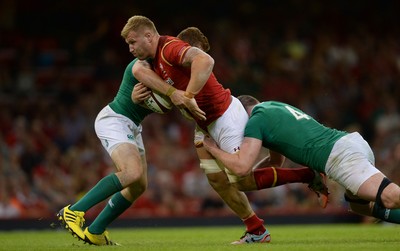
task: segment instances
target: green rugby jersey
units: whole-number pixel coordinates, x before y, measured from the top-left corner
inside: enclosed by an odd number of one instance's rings
[[[121,114],[129,118],[138,126],[148,114],[154,113],[149,109],[147,109],[140,105],[134,103],[131,98],[131,94],[134,86],[135,85],[140,82],[132,75],[132,68],[134,64],[138,59],[134,59],[131,63],[129,63],[125,70],[121,84],[117,94],[112,102],[109,103],[109,105],[116,113]]]
[[[244,136],[254,138],[260,139],[264,147],[280,153],[296,163],[307,166],[320,172],[324,172],[327,160],[336,141],[348,133],[326,127],[299,109],[284,103],[273,101],[261,103],[255,106],[253,110],[250,118],[246,126]]]

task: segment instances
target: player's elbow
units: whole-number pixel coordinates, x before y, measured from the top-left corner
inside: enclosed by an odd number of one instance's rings
[[[132,73],[135,78],[137,79],[141,79],[142,73],[143,72],[141,68],[139,67],[133,67],[132,69]]]
[[[245,171],[239,171],[235,173],[235,176],[241,177],[239,178],[245,177],[249,175],[249,172]]]
[[[215,62],[215,60],[208,54],[204,53],[197,56],[194,61],[198,62],[198,64],[203,66],[203,69],[210,73],[212,72]]]
[[[213,69],[213,68],[215,64],[215,60],[209,55],[208,54],[207,61],[207,62],[211,69]]]
[[[148,70],[150,69],[146,64],[147,62],[138,61],[138,62],[134,64],[132,68],[132,72],[133,76],[137,79],[140,79],[146,75]]]
[[[248,176],[251,172],[251,168],[250,168],[246,165],[238,165],[236,169],[234,170],[232,170],[235,175],[239,177],[244,177]]]

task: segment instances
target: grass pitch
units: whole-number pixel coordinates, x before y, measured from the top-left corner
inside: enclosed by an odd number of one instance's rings
[[[241,236],[244,227],[192,227],[170,228],[165,227],[151,228],[110,229],[110,235],[113,240],[123,245],[121,246],[91,246],[75,239],[65,230],[14,231],[0,232],[0,250],[12,251],[16,250],[61,251],[107,250],[130,251],[134,250],[141,251],[166,251],[170,250],[183,251],[199,250],[203,251],[244,250],[254,250],[285,251],[292,250],[299,251],[303,250],[307,251],[316,250],[320,251],[329,250],[363,251],[372,250],[400,250],[400,225],[352,225],[340,224],[334,225],[270,225],[269,229],[272,235],[272,241],[268,244],[257,244],[234,246],[229,243]]]

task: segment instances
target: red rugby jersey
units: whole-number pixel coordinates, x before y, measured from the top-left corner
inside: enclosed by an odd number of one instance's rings
[[[157,51],[154,59],[152,63],[153,70],[169,84],[180,90],[186,90],[190,77],[190,68],[184,67],[182,65],[182,59],[187,50],[191,46],[187,43],[182,41],[175,37],[169,36],[161,36],[159,42]],[[197,94],[195,98],[198,105],[206,114],[207,121],[195,119],[197,124],[205,131],[207,126],[218,118],[226,111],[230,104],[231,100],[231,93],[229,89],[225,89],[218,81],[213,72],[201,91]]]

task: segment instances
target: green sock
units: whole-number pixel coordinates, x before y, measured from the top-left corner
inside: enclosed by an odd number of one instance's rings
[[[108,202],[106,206],[102,211],[96,218],[89,227],[89,232],[93,234],[100,234],[104,232],[107,226],[119,216],[127,209],[132,205],[132,203],[122,196],[121,192],[117,192],[119,193],[114,194]]]
[[[102,201],[106,199],[110,196],[123,189],[123,188],[117,176],[114,173],[107,176],[102,179],[86,194],[78,201],[69,208],[72,210],[77,211],[81,211],[85,212],[95,205]]]
[[[372,215],[377,218],[387,222],[400,224],[400,209],[389,209],[379,206],[378,203],[374,203],[374,205]]]

